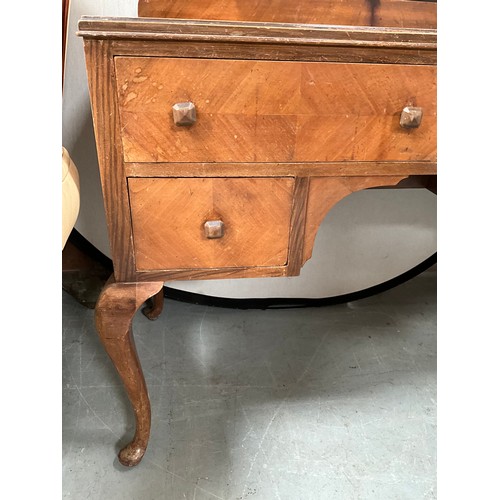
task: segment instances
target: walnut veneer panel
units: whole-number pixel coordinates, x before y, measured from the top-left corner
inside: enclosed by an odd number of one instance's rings
[[[305,2],[301,0],[188,0],[139,0],[138,15],[142,17],[149,17],[254,21],[288,23],[309,23],[313,24],[397,26],[415,28],[436,28],[436,3],[432,2],[391,0],[376,1],[364,0],[317,0]]]
[[[125,57],[115,57],[115,63],[124,155],[126,162],[294,162],[363,161],[436,161],[436,66],[325,63]],[[171,107],[174,103],[194,101],[197,111],[197,122],[188,128],[173,124]],[[401,110],[408,105],[423,107],[424,115],[421,126],[416,129],[402,129],[399,124]]]
[[[240,267],[261,266],[278,266],[287,264],[294,178],[132,178],[128,180],[132,219],[133,237],[137,270]],[[209,220],[221,220],[224,224],[224,236],[218,239],[207,239],[204,230],[204,223]]]

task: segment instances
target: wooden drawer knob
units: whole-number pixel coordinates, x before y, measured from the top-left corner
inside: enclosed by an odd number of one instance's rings
[[[205,235],[208,239],[213,239],[222,238],[224,234],[224,223],[220,220],[215,220],[211,221],[207,221],[204,225]]]
[[[403,128],[416,128],[420,126],[422,118],[423,110],[421,107],[414,107],[406,106],[402,111],[400,119],[400,126]]]
[[[188,126],[194,124],[196,121],[196,108],[194,103],[190,102],[183,102],[174,104],[172,108],[173,114],[173,119],[175,124],[179,126]]]

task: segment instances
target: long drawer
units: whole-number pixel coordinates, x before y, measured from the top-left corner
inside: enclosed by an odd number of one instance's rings
[[[353,161],[436,161],[436,67],[423,65],[369,64],[176,58],[132,57],[115,57],[115,67],[124,157],[125,162],[308,162]],[[174,122],[173,105],[192,102],[197,121],[187,126],[180,126]],[[421,108],[422,114],[421,124],[413,129],[400,126],[401,112],[407,106]]]

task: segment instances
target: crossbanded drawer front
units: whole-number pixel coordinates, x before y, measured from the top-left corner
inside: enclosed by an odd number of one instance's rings
[[[343,161],[436,161],[436,66],[403,65],[196,59],[140,57],[115,57],[117,88],[124,156],[125,162],[318,162]],[[402,111],[409,106],[422,110],[422,120],[418,127],[405,128],[400,125]],[[180,104],[180,115],[189,104],[194,121],[187,116],[185,124],[176,122],[173,107]]]
[[[157,269],[189,269],[282,266],[287,265],[294,178],[128,178],[128,185],[132,220],[133,242],[137,271]]]

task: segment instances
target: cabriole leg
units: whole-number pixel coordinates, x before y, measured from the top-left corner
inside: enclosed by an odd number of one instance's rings
[[[101,294],[96,305],[95,312],[96,327],[106,351],[110,357],[123,382],[134,411],[136,423],[134,439],[122,449],[118,456],[120,462],[126,466],[134,466],[140,462],[146,450],[150,434],[151,418],[150,404],[146,385],[132,334],[132,320],[137,310],[146,300],[159,292],[163,287],[163,282],[125,283],[108,282]]]

